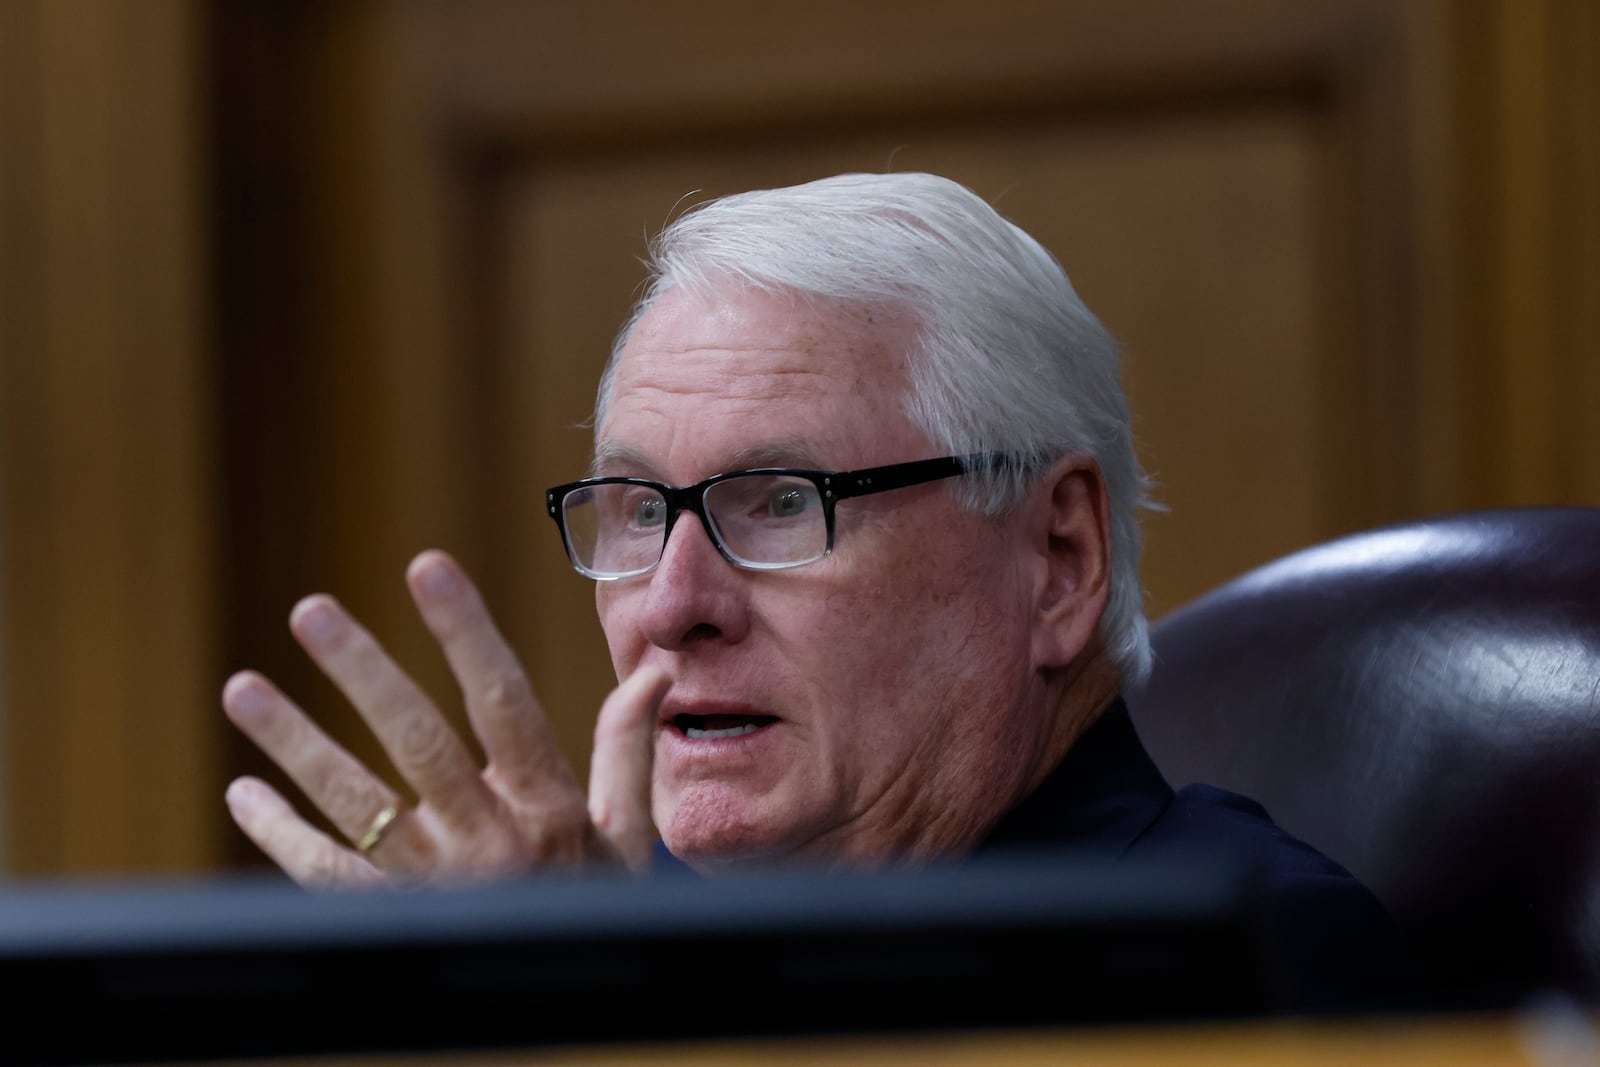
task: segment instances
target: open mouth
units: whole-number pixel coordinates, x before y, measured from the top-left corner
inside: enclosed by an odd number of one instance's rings
[[[673,718],[673,725],[691,740],[730,738],[752,733],[777,721],[777,717],[760,715],[702,715],[680,714]]]

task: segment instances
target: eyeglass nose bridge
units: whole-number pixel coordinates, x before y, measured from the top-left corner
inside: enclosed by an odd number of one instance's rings
[[[705,495],[714,483],[706,482],[680,488],[664,485],[662,495],[668,509],[657,559],[645,574],[653,573],[660,566],[680,518],[687,514],[697,516],[704,535],[725,562],[737,569],[743,569],[745,565],[736,557],[725,543],[715,521],[710,515],[705,504]]]

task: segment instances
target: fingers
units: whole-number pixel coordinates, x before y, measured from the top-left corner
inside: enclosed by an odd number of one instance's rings
[[[658,709],[672,681],[660,668],[642,667],[633,674],[608,697],[598,716],[590,775],[589,816],[599,831],[612,843],[631,870],[640,871],[649,866],[654,833],[650,811],[652,770]]]
[[[342,691],[372,729],[397,770],[448,826],[465,829],[483,824],[491,804],[474,759],[426,695],[387,655],[368,631],[361,627],[330,597],[316,594],[299,602],[291,614],[290,629],[316,663]],[[369,820],[378,809],[371,808],[365,814]]]
[[[559,800],[562,794],[582,794],[521,665],[495,625],[478,592],[459,565],[444,552],[430,551],[419,554],[408,570],[407,579],[420,613],[439,643],[460,686],[471,723],[490,761],[492,777],[512,798],[524,803],[542,797]]]
[[[616,691],[601,711],[589,804],[518,661],[459,565],[441,551],[417,556],[407,574],[413,596],[460,684],[470,720],[490,760],[482,769],[431,701],[337,602],[323,594],[305,598],[291,612],[290,629],[312,658],[362,714],[397,769],[415,789],[419,803],[390,820],[383,814],[399,801],[392,790],[310,721],[306,715],[261,676],[247,671],[230,680],[223,697],[229,716],[259,745],[358,848],[346,848],[306,824],[278,794],[254,780],[240,780],[228,795],[235,818],[264,851],[304,885],[355,884],[401,874],[437,879],[503,875],[543,864],[625,860],[635,870],[648,865],[653,834],[649,808],[655,718],[670,681],[658,670],[640,672]]]
[[[228,717],[270,758],[290,776],[296,784],[345,836],[355,840],[364,833],[375,813],[398,799],[394,793],[350,754],[329,737],[267,679],[248,670],[232,676],[224,687],[222,701]]]
[[[265,783],[253,778],[241,778],[231,784],[225,795],[232,818],[257,846],[299,884],[312,889],[373,887],[384,883],[384,875],[369,862],[340,845],[302,820],[283,797]]]

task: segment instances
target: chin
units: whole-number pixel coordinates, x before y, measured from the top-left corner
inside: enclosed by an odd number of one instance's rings
[[[752,802],[750,798],[724,788],[701,785],[686,790],[671,803],[658,806],[657,823],[665,846],[673,855],[705,873],[776,864],[794,860],[797,834],[792,822]]]

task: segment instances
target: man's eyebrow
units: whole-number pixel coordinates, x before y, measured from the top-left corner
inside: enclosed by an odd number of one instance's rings
[[[628,446],[610,442],[598,444],[589,466],[588,477],[606,476],[621,470],[625,470],[636,473],[640,472],[653,475],[653,468],[641,452]]]
[[[821,469],[824,465],[814,445],[797,439],[788,439],[739,449],[728,458],[728,469],[737,469],[767,467],[794,467],[804,469]]]
[[[706,472],[707,476],[732,470],[767,467],[792,467],[802,469],[827,469],[815,445],[797,438],[790,438],[743,447],[727,455],[717,470]],[[659,473],[653,462],[641,451],[630,446],[614,442],[605,442],[597,446],[589,470],[589,476],[608,476],[621,472],[659,480]]]

